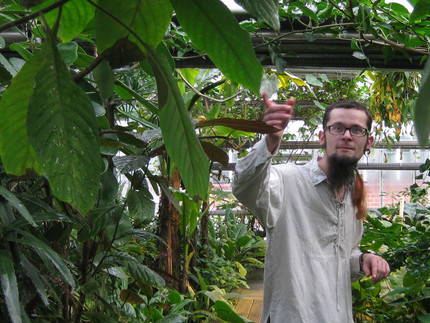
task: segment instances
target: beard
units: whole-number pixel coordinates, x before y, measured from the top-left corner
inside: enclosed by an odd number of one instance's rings
[[[329,167],[328,172],[328,179],[334,189],[338,189],[348,185],[351,185],[354,179],[356,169],[358,160],[354,158],[345,157],[341,158],[335,155],[328,157],[328,163]]]

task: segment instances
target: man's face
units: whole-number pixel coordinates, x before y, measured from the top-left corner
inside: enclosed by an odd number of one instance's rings
[[[349,130],[346,130],[343,135],[334,135],[329,132],[327,128],[329,126],[338,125],[350,128],[348,127],[358,126],[367,129],[367,119],[366,112],[355,109],[350,109],[336,108],[331,111],[326,127],[326,130],[319,133],[320,144],[325,148],[325,157],[336,157],[341,160],[358,161],[362,156],[365,150],[370,148],[373,142],[373,137],[368,135],[361,137],[352,136]]]

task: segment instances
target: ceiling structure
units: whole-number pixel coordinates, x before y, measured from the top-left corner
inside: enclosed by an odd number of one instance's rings
[[[407,56],[400,49],[396,50],[391,60],[386,63],[382,50],[383,46],[376,44],[365,44],[362,51],[368,59],[359,59],[353,56],[355,50],[351,48],[350,33],[347,39],[340,36],[336,37],[315,33],[308,35],[304,34],[307,17],[302,17],[300,21],[296,20],[292,21],[285,20],[281,24],[281,29],[278,34],[269,30],[258,33],[251,33],[251,39],[257,58],[265,68],[273,67],[266,40],[272,40],[276,38],[282,57],[286,61],[288,72],[295,74],[318,72],[328,74],[335,74],[343,78],[354,77],[357,72],[367,68],[373,68],[390,71],[422,71],[423,67],[422,60],[423,54],[407,52]],[[190,52],[184,57],[175,57],[176,68],[212,68],[216,65],[206,56]],[[8,58],[17,55],[16,52],[10,50],[8,46],[13,43],[26,41],[28,37],[23,33],[11,30],[0,33],[6,42],[6,47],[0,50],[3,55]],[[250,19],[250,15],[245,12],[234,12],[236,19],[240,22]]]
[[[278,40],[277,44],[287,65],[288,72],[298,75],[315,72],[329,74],[336,74],[344,78],[353,77],[360,71],[367,68],[372,68],[389,71],[422,71],[423,67],[422,60],[423,54],[407,52],[406,54],[399,49],[394,51],[394,55],[390,61],[386,62],[382,50],[383,46],[374,43],[363,45],[363,52],[368,59],[359,59],[353,56],[355,50],[351,48],[350,33],[347,39],[340,36],[336,37],[315,33],[310,36],[303,33],[306,22],[306,17],[301,19],[302,23],[295,21],[282,21],[279,35],[268,30],[258,34],[251,33],[251,40],[258,60],[267,68],[273,67],[268,48],[266,44],[267,40],[274,39]],[[215,66],[208,57],[190,53],[185,58],[175,58],[177,68],[211,68]],[[251,18],[247,13],[235,13],[236,18],[239,22]],[[372,39],[372,35],[368,35],[368,39]]]

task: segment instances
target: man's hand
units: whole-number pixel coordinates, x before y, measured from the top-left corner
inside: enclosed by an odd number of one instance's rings
[[[280,129],[280,131],[275,133],[267,134],[266,138],[266,142],[268,150],[273,153],[278,146],[283,134],[284,129],[286,128],[292,116],[293,112],[293,108],[296,103],[294,99],[290,99],[284,104],[278,104],[270,100],[269,99],[267,93],[263,91],[263,101],[266,108],[263,119],[267,124],[271,125]]]
[[[366,276],[368,277],[372,276],[372,284],[376,283],[382,279],[387,278],[390,273],[390,269],[389,265],[386,260],[379,256],[368,253],[364,253],[362,256],[363,258],[362,269]]]

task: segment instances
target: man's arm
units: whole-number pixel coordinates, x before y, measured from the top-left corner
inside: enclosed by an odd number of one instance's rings
[[[272,155],[276,150],[282,137],[283,131],[291,117],[293,109],[294,100],[290,100],[285,104],[277,104],[269,100],[265,92],[263,98],[266,109],[263,120],[269,124],[277,127],[281,130],[274,134],[268,135],[261,141],[254,145],[250,153],[245,157],[240,159],[236,165],[236,174],[233,184],[233,194],[247,207],[257,216],[261,224],[266,227],[272,226],[276,221],[278,214],[279,205],[281,202],[282,189],[278,175],[276,172],[270,175],[270,166]]]
[[[284,104],[279,104],[269,100],[268,96],[265,91],[263,94],[263,101],[266,108],[263,119],[267,124],[271,125],[280,129],[280,131],[266,135],[266,142],[268,150],[272,155],[275,152],[281,140],[284,130],[287,126],[292,116],[295,103],[295,99],[290,99]]]

